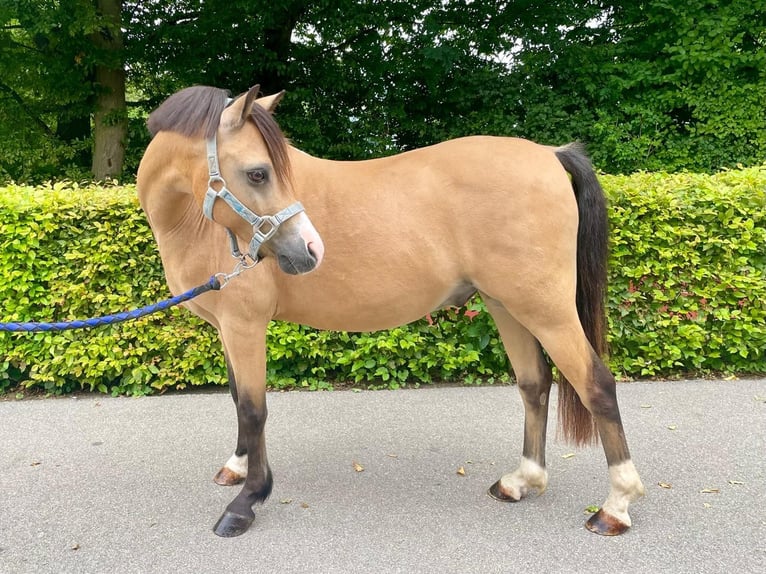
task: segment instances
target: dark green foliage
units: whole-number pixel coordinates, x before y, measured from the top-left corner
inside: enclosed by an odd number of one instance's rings
[[[595,164],[608,173],[630,173],[637,170],[710,172],[740,164],[758,166],[766,155],[766,0],[690,0],[683,2],[626,0],[600,3],[604,12],[594,18],[594,11],[574,12],[583,18],[573,17],[561,36],[556,28],[543,37],[533,37],[521,51],[508,79],[517,85],[517,104],[508,111],[517,118],[519,135],[554,145],[571,140],[587,141]]]
[[[601,177],[609,198],[612,233],[609,302],[610,367],[624,377],[671,376],[689,372],[766,372],[766,168],[749,168],[709,176],[692,174],[646,174]],[[0,189],[0,297],[3,321],[38,321],[88,317],[138,307],[168,296],[155,244],[131,188],[103,188],[62,183],[38,188],[11,186]],[[285,323],[272,323],[269,332],[269,384],[276,388],[324,388],[338,383],[392,388],[441,380],[506,380],[508,364],[490,317],[478,300],[465,309],[443,311],[428,319],[386,332],[357,334],[321,332]],[[111,393],[140,394],[226,381],[223,357],[214,331],[187,312],[176,308],[168,313],[110,327],[54,334],[0,334],[0,392],[20,385],[55,393],[84,389]]]
[[[0,0],[0,137],[5,145],[0,161],[0,179],[36,182],[65,177],[78,179],[88,174],[93,139],[91,118],[98,104],[99,86],[94,83],[96,68],[126,64],[129,126],[124,174],[129,181],[149,138],[142,121],[167,96],[194,83],[210,85],[240,93],[257,83],[267,95],[285,88],[289,93],[279,108],[279,123],[301,149],[331,159],[366,159],[469,134],[517,135],[556,146],[574,140],[587,142],[596,166],[611,174],[647,170],[714,172],[723,167],[760,165],[766,152],[766,0],[644,0],[528,0],[524,2],[435,0],[279,0]],[[110,33],[98,5],[121,3],[125,48],[101,49],[96,39]]]

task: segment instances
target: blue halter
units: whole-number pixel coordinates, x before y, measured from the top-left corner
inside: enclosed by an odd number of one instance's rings
[[[203,214],[213,222],[213,209],[215,201],[220,198],[232,208],[235,212],[252,226],[253,236],[249,244],[247,256],[242,254],[235,234],[228,227],[226,230],[229,236],[232,255],[242,261],[248,256],[255,264],[259,259],[258,253],[262,244],[269,240],[278,230],[279,226],[293,216],[305,210],[300,202],[296,202],[273,215],[258,216],[238,200],[228,189],[219,169],[216,136],[214,135],[206,140],[209,181],[203,204]],[[216,190],[214,186],[219,186],[220,190]]]

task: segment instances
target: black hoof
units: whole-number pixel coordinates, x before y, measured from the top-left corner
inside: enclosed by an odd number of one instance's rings
[[[604,536],[615,536],[620,535],[627,531],[630,527],[621,521],[600,509],[586,522],[585,527],[592,532]]]
[[[519,498],[515,498],[504,493],[501,489],[500,484],[500,480],[499,480],[491,486],[488,491],[488,495],[492,498],[499,501],[506,502],[518,502]]]
[[[239,515],[227,510],[222,515],[214,527],[214,533],[221,537],[235,537],[244,534],[248,529],[254,520],[254,514],[247,516]]]

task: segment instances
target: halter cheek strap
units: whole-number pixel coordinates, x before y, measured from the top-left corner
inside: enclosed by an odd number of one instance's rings
[[[280,225],[296,214],[304,211],[303,205],[299,201],[272,215],[259,216],[238,200],[228,189],[219,169],[216,137],[215,135],[206,141],[209,178],[208,185],[203,204],[203,213],[209,220],[214,221],[213,208],[216,200],[221,199],[228,205],[241,217],[251,225],[253,232],[253,236],[248,247],[248,255],[254,262],[258,262],[258,253],[261,245],[275,235]],[[245,256],[240,252],[238,241],[235,235],[230,229],[226,228],[229,237],[231,250],[233,256],[242,260]]]

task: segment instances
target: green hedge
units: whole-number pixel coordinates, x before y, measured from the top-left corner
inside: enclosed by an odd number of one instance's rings
[[[766,167],[723,172],[712,176],[686,173],[670,175],[646,173],[602,178],[610,200],[610,217],[612,229],[610,284],[608,302],[612,353],[611,367],[628,376],[649,376],[691,372],[737,372],[766,373],[766,175]]]
[[[612,242],[609,301],[611,367],[622,377],[671,376],[693,372],[766,372],[766,167],[724,172],[713,176],[690,174],[643,174],[601,177],[610,199]],[[14,186],[0,188],[0,321],[62,320],[100,315],[141,306],[168,296],[155,243],[131,187],[99,187],[60,183],[37,188]],[[59,393],[83,389],[114,393],[139,394],[226,381],[225,368],[215,331],[187,312],[176,308],[164,314],[94,330],[28,334],[0,333],[0,392],[20,387]],[[271,323],[269,334],[269,384],[279,388],[323,388],[337,383],[391,387],[441,380],[476,382],[507,379],[507,362],[489,317],[478,300],[467,308],[443,312],[404,327],[376,334],[321,332],[289,324]]]

